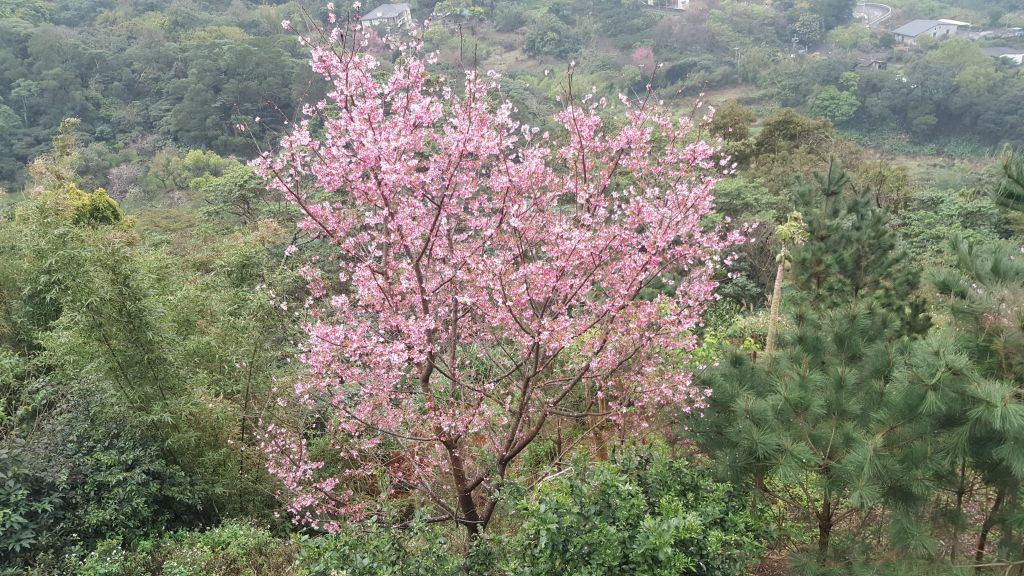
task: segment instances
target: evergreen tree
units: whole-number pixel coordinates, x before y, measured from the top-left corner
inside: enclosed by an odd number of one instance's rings
[[[920,418],[921,402],[914,400],[918,375],[901,370],[902,360],[913,340],[908,336],[925,323],[917,312],[902,305],[917,286],[918,276],[897,246],[883,215],[870,202],[870,194],[849,190],[849,178],[834,164],[826,175],[818,175],[818,187],[801,190],[809,236],[807,242],[793,249],[792,297],[786,300],[789,322],[780,331],[779,348],[769,363],[760,363],[737,351],[703,375],[703,384],[714,390],[706,416],[695,424],[697,441],[734,475],[753,482],[766,497],[803,512],[817,526],[819,560],[827,560],[834,528],[862,511],[884,502],[894,502],[898,521],[892,524],[904,538],[907,549],[928,553],[933,545],[912,520],[932,489],[931,480],[934,476],[929,419]]]
[[[804,186],[797,191],[798,205],[817,207],[806,215],[806,226],[810,239],[792,254],[793,286],[804,297],[804,304],[826,310],[851,302],[873,301],[899,318],[906,333],[924,333],[930,323],[923,313],[924,302],[914,294],[919,285],[920,270],[911,264],[905,251],[897,245],[897,236],[889,229],[887,214],[875,206],[871,192],[852,190],[850,179],[838,164],[832,162],[827,173],[815,175],[818,187]]]
[[[992,497],[986,504],[985,516],[977,531],[973,553],[975,562],[983,561],[989,549],[989,538],[995,529],[1000,534],[1002,559],[1020,558],[1022,542],[1020,528],[1024,523],[1024,509],[1020,500],[1021,490],[1024,485],[1024,257],[1010,245],[996,244],[978,247],[957,239],[952,245],[957,268],[935,274],[932,284],[943,297],[953,322],[948,349],[956,350],[969,360],[974,372],[971,376],[957,379],[935,390],[933,400],[946,431],[947,452],[953,464],[950,481],[955,497],[949,515],[956,537],[965,526],[965,487],[971,478],[981,478]],[[931,352],[933,363],[947,357],[949,353]],[[950,554],[954,559],[959,553],[955,545]]]
[[[994,200],[1008,210],[1007,218],[1018,233],[1024,230],[1024,150],[1014,150],[1008,147],[1004,150],[1001,160],[1001,166],[1002,177],[994,195]]]
[[[1004,177],[997,190],[996,199],[1006,207],[1016,210],[1024,210],[1024,152],[1007,149],[1003,154],[1001,167]]]

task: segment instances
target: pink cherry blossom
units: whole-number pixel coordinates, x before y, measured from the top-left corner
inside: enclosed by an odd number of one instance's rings
[[[313,430],[268,425],[264,444],[270,471],[280,477],[290,498],[289,509],[295,521],[328,531],[371,514],[378,499],[412,492],[475,535],[486,526],[494,510],[501,480],[518,472],[517,456],[556,427],[604,434],[618,427],[645,427],[654,411],[669,405],[687,412],[701,408],[709,391],[695,386],[685,368],[705,306],[715,298],[713,276],[741,235],[705,225],[713,205],[716,148],[696,138],[690,118],[675,119],[649,101],[619,97],[626,108],[624,117],[606,122],[607,101],[567,94],[555,119],[562,129],[536,137],[537,129],[517,123],[513,104],[497,101],[499,74],[467,72],[460,87],[431,74],[415,46],[407,46],[388,73],[373,56],[352,50],[354,29],[342,28],[328,35],[331,45],[311,42],[311,65],[332,87],[325,100],[309,107],[275,153],[264,153],[254,164],[273,190],[286,196],[305,213],[301,228],[329,246],[335,256],[302,269],[310,291],[303,358],[308,373],[283,400],[318,417]],[[345,467],[311,457],[307,444],[313,436],[327,441]],[[674,295],[648,295],[651,282],[674,275]]]

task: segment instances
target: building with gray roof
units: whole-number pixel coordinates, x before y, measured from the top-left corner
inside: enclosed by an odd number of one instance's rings
[[[360,21],[361,25],[376,27],[381,26],[391,29],[406,28],[410,26],[412,22],[410,5],[405,3],[398,3],[396,4],[384,4],[374,9],[369,11],[361,17]]]
[[[921,38],[928,37],[938,40],[946,38],[956,34],[958,25],[952,21],[932,20],[914,20],[894,30],[893,33],[898,42],[909,45],[916,45]]]
[[[1024,48],[998,47],[986,47],[981,50],[987,55],[994,58],[1001,58],[1010,60],[1018,64],[1024,63]]]

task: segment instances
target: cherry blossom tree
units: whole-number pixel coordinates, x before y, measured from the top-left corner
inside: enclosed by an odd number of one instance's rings
[[[309,372],[280,402],[293,402],[311,415],[304,430],[268,424],[265,441],[271,471],[280,477],[292,496],[289,509],[298,522],[329,531],[372,514],[375,500],[411,493],[476,536],[492,518],[502,482],[517,472],[517,457],[555,425],[578,423],[579,434],[618,427],[642,430],[657,409],[668,406],[697,411],[710,391],[696,388],[685,368],[705,306],[715,297],[713,275],[741,236],[706,224],[714,208],[715,148],[699,139],[692,118],[673,119],[652,102],[574,97],[570,87],[553,134],[515,121],[514,105],[501,101],[498,74],[468,72],[458,85],[427,71],[431,60],[409,44],[392,67],[359,50],[357,26],[339,24],[310,43],[313,67],[332,86],[325,100],[309,107],[276,152],[263,154],[254,163],[274,191],[286,196],[304,212],[303,230],[329,246],[331,255],[303,268],[309,291],[303,360]],[[670,283],[672,290],[648,290],[655,281]]]

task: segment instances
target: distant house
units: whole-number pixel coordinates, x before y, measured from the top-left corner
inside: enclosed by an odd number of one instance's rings
[[[361,25],[366,26],[379,27],[385,27],[391,29],[406,28],[410,26],[412,22],[410,5],[405,3],[400,3],[396,4],[384,4],[366,13],[360,20]]]
[[[928,37],[935,39],[943,39],[956,34],[957,31],[960,26],[969,26],[969,23],[947,20],[914,20],[894,30],[893,33],[897,42],[909,45],[916,45],[921,38]]]
[[[987,55],[994,58],[1004,58],[1012,61],[1019,65],[1024,63],[1024,48],[996,47],[986,47],[981,50]]]
[[[647,0],[647,4],[650,6],[666,8],[677,10],[687,10],[689,6],[690,0]]]
[[[868,58],[861,58],[856,61],[855,68],[859,68],[877,70],[885,70],[887,67],[887,59],[870,57]]]

